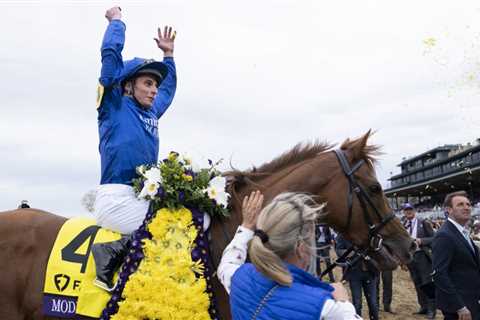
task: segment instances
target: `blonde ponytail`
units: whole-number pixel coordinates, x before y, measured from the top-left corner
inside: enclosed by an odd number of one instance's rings
[[[266,276],[281,285],[290,286],[292,282],[292,277],[290,273],[285,266],[282,260],[279,256],[269,249],[263,244],[261,239],[256,235],[251,241],[249,245],[249,253],[250,259],[257,269],[259,271]]]
[[[249,245],[249,252],[250,260],[257,270],[269,278],[281,285],[288,286],[292,285],[292,276],[288,270],[283,260],[294,252],[300,240],[308,244],[313,234],[314,224],[322,210],[323,206],[316,205],[312,198],[308,195],[296,193],[282,193],[276,197],[263,209],[258,218],[257,223],[257,229],[266,234],[267,238],[263,239],[258,235],[254,236]]]

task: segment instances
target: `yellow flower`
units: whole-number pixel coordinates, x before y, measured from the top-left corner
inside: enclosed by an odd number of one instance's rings
[[[432,37],[425,39],[423,42],[426,46],[430,48],[435,46],[436,44],[436,39]]]
[[[177,159],[178,155],[178,154],[174,152],[170,152],[168,156],[168,160],[173,161],[175,161]]]
[[[156,319],[171,319],[188,320],[186,319],[211,320],[208,311],[210,302],[206,289],[206,282],[202,275],[197,278],[196,274],[202,274],[204,267],[200,261],[192,262],[190,250],[198,233],[192,222],[192,213],[187,209],[183,208],[175,211],[164,209],[159,210],[153,220],[148,227],[153,236],[153,240],[145,239],[144,250],[145,257],[142,261],[136,273],[132,275],[127,283],[123,292],[124,300],[119,303],[119,311],[110,319],[115,320]]]
[[[183,174],[182,177],[185,181],[190,182],[194,179],[193,178],[191,175]]]

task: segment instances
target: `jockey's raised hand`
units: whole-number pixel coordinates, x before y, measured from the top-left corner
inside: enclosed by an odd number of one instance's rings
[[[105,14],[106,19],[110,22],[113,20],[119,20],[122,18],[121,9],[120,7],[116,6],[117,7],[113,7],[107,10]]]
[[[169,26],[165,26],[164,28],[163,35],[161,28],[158,28],[158,38],[154,38],[155,41],[158,47],[159,48],[164,52],[164,56],[167,57],[172,57],[173,55],[174,47],[174,43],[176,35],[176,31],[171,28],[173,27]]]
[[[259,191],[253,191],[249,196],[245,196],[243,200],[242,207],[242,215],[243,219],[242,226],[251,230],[255,230],[256,226],[257,219],[262,208],[264,198],[263,194]]]
[[[158,45],[165,53],[163,61],[136,57],[130,60],[123,60],[122,53],[125,43],[126,24],[122,20],[122,10],[117,6],[106,10],[105,17],[109,22],[103,37],[101,49],[101,68],[97,104],[100,141],[99,146],[101,161],[101,174],[100,185],[97,189],[94,214],[99,225],[122,234],[121,239],[99,245],[93,244],[92,249],[97,271],[97,285],[109,291],[114,290],[113,275],[122,263],[125,256],[128,252],[132,233],[141,226],[149,209],[149,201],[138,198],[131,184],[132,179],[138,176],[136,167],[144,164],[157,162],[159,151],[158,121],[171,105],[176,91],[177,78],[173,52],[174,33],[167,27],[164,33],[160,32],[156,41]],[[127,99],[119,99],[119,97],[130,97]]]

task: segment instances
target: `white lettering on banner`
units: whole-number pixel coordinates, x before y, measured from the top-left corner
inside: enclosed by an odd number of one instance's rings
[[[64,314],[68,313],[71,314],[75,313],[76,309],[76,304],[74,301],[70,301],[61,299],[55,300],[57,299],[52,299],[52,307],[51,311],[54,312],[60,312]]]
[[[140,120],[144,123],[145,127],[145,128],[150,134],[154,135],[158,135],[158,119],[150,118],[146,118],[139,114],[139,116]]]
[[[68,309],[68,305],[67,301],[63,300],[62,301],[60,306],[61,308],[61,312],[63,313],[67,313]]]
[[[60,305],[61,301],[62,301],[64,300],[60,300],[60,299],[56,301],[55,299],[52,299],[52,310],[50,311],[56,312],[60,312]]]
[[[68,307],[68,312],[71,313],[75,313],[76,309],[76,303],[72,301],[68,301],[69,309]]]

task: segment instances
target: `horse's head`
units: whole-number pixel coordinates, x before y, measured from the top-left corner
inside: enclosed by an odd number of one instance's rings
[[[376,263],[379,269],[384,270],[394,269],[399,263],[408,263],[411,259],[416,246],[414,242],[403,227],[398,218],[394,216],[387,202],[381,186],[376,177],[374,168],[375,156],[378,152],[378,147],[366,144],[372,132],[369,131],[359,139],[353,140],[348,139],[335,152],[325,152],[318,160],[318,166],[327,166],[329,175],[320,179],[323,183],[318,193],[322,201],[326,201],[328,213],[325,217],[326,222],[340,232],[358,248],[367,249],[367,253]]]
[[[341,233],[358,248],[370,248],[367,253],[377,264],[380,269],[385,270],[392,269],[400,263],[408,263],[411,259],[415,244],[398,219],[394,217],[377,179],[374,168],[375,156],[378,152],[378,147],[367,144],[370,131],[359,139],[353,140],[347,139],[335,153],[328,143],[300,144],[272,161],[261,166],[245,172],[232,171],[225,174],[230,180],[229,190],[232,194],[232,216],[222,228],[232,234],[241,220],[241,199],[253,190],[261,190],[265,196],[265,205],[281,192],[302,192],[316,196],[317,202],[327,204],[327,213],[324,218],[325,222]],[[225,238],[225,232],[214,226],[213,231],[219,233],[218,238]],[[219,250],[218,258],[222,255]]]

